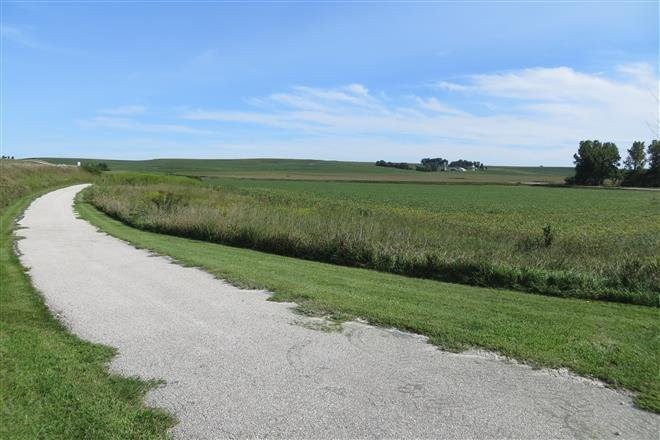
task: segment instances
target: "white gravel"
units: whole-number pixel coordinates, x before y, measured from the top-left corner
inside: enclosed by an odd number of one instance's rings
[[[165,379],[166,385],[148,393],[148,404],[173,410],[180,422],[171,432],[175,438],[215,439],[240,437],[305,438],[598,438],[659,439],[660,417],[633,407],[631,396],[594,382],[556,371],[538,370],[477,351],[461,354],[445,353],[426,343],[424,337],[354,322],[346,324],[342,332],[327,332],[311,329],[319,323],[292,313],[292,305],[267,301],[267,292],[237,289],[196,268],[181,267],[100,232],[73,214],[73,196],[85,186],[79,185],[48,193],[33,202],[20,222],[18,249],[36,287],[42,292],[51,311],[61,317],[74,333],[85,339],[119,348],[111,369],[126,375]]]

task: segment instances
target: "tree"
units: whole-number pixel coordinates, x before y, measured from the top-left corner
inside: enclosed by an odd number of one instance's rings
[[[580,142],[578,152],[574,156],[575,169],[576,173],[571,182],[583,185],[602,185],[606,179],[617,179],[619,176],[618,166],[621,159],[617,147],[614,143],[608,142],[602,143],[597,140],[586,140]]]
[[[648,148],[649,168],[644,175],[645,179],[644,186],[653,187],[660,187],[660,140],[653,140]]]
[[[438,169],[446,169],[448,162],[446,159],[440,158],[422,158],[421,161],[421,166],[417,166],[416,169],[419,171],[438,171]]]
[[[650,171],[657,173],[660,172],[660,140],[652,140],[651,144],[648,147],[648,153],[649,165]]]
[[[630,149],[627,150],[628,156],[625,161],[624,164],[627,169],[634,173],[638,173],[642,172],[646,163],[646,154],[644,142],[639,141],[635,141]]]
[[[104,171],[109,171],[109,168],[107,164],[103,162],[99,162],[101,163],[84,163],[81,168],[93,174],[100,174]]]

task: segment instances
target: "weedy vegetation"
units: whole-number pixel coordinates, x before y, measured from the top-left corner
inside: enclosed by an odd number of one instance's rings
[[[132,226],[146,230],[258,250],[281,255],[410,276],[478,286],[504,288],[549,295],[659,306],[660,290],[660,194],[655,192],[489,185],[441,185],[212,179],[206,182],[178,177],[159,176],[160,182],[137,181],[138,176],[117,174],[87,192],[88,200],[103,212]]]
[[[32,194],[37,191],[47,188],[55,187],[73,183],[89,181],[92,177],[89,173],[76,167],[70,166],[60,166],[40,164],[17,160],[0,160],[0,208],[4,208],[21,197]]]

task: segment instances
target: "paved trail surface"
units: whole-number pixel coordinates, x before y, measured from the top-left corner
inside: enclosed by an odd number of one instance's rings
[[[51,310],[63,319],[74,333],[85,339],[119,348],[111,368],[123,374],[165,379],[166,385],[148,394],[148,403],[173,411],[181,422],[171,431],[176,438],[212,439],[242,437],[301,438],[641,438],[657,439],[660,417],[634,408],[629,396],[587,380],[560,373],[533,369],[479,353],[455,354],[443,352],[426,343],[422,337],[356,323],[345,324],[343,332],[325,332],[307,328],[312,322],[291,312],[291,304],[269,302],[267,292],[237,289],[198,269],[182,267],[102,233],[73,214],[72,199],[84,184],[51,192],[36,200],[24,214],[18,234],[26,238],[17,242],[22,259]]]

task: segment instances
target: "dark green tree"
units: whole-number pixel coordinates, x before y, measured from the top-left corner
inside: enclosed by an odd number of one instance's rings
[[[651,144],[648,147],[648,152],[649,166],[650,170],[656,173],[660,172],[660,140],[652,140]]]
[[[575,169],[576,173],[571,182],[576,184],[585,185],[602,185],[606,179],[618,179],[620,157],[617,146],[613,143],[609,142],[602,143],[597,140],[586,140],[580,142],[578,151],[574,156]]]
[[[660,187],[660,140],[653,140],[647,149],[649,162],[649,168],[644,175],[644,186],[651,187]]]
[[[634,173],[638,173],[643,172],[644,167],[646,163],[646,154],[644,142],[639,141],[635,141],[630,149],[627,150],[628,156],[624,163],[626,169]]]

